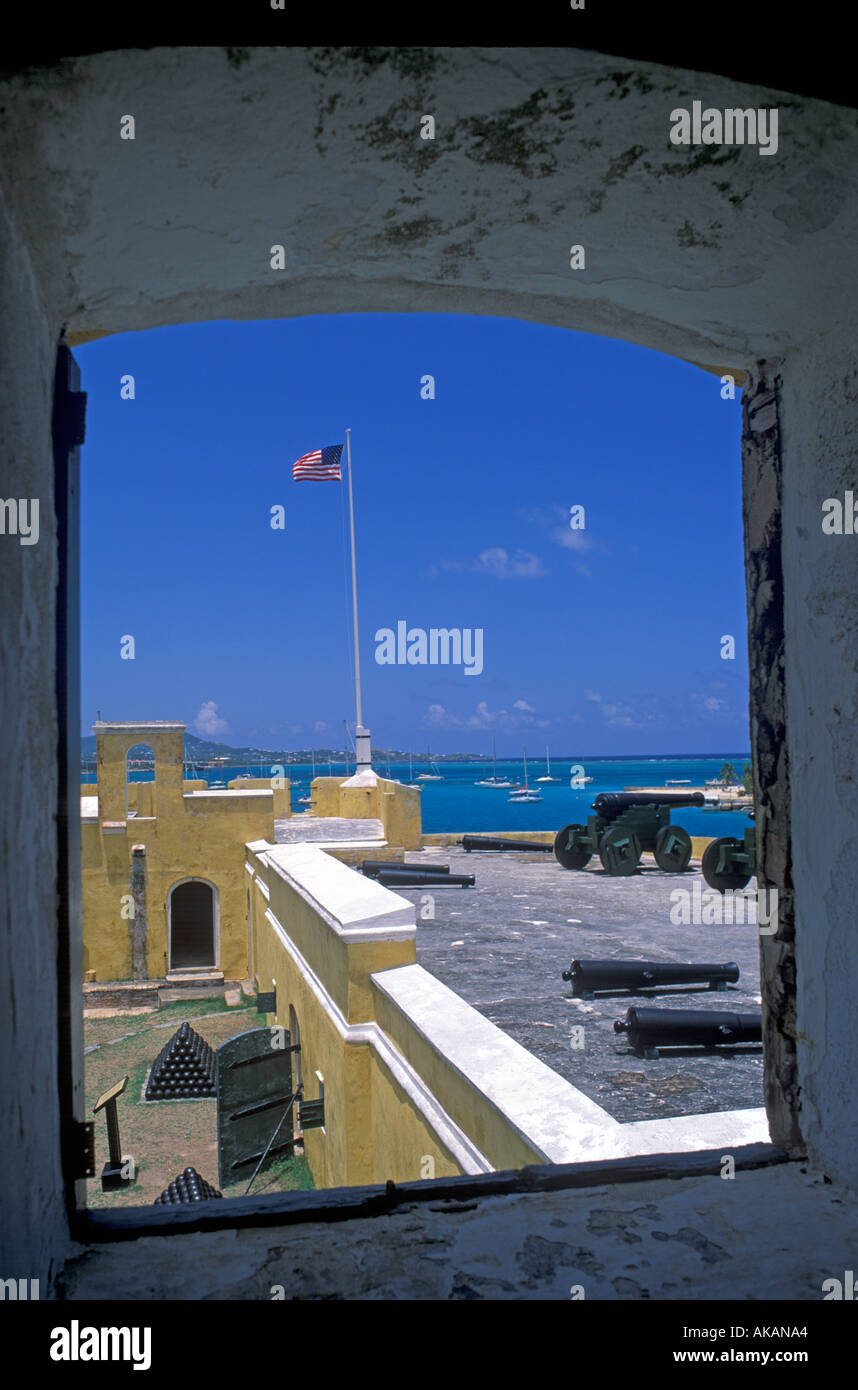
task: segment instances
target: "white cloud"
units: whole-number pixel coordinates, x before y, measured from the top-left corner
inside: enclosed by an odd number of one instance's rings
[[[567,526],[556,527],[552,532],[552,538],[554,542],[562,547],[580,551],[584,551],[592,548],[593,543],[584,530],[575,530],[571,529]]]
[[[642,728],[649,723],[657,722],[654,713],[646,714],[641,717],[634,717],[635,713],[631,706],[623,702],[607,702],[598,692],[590,691],[584,691],[585,699],[594,703],[598,706],[608,726],[634,728]]]
[[[726,706],[726,701],[714,697],[710,697],[703,701],[703,708],[710,712],[714,713]]]
[[[518,548],[511,558],[504,548],[493,548],[480,553],[478,565],[499,579],[510,578],[528,578],[541,577],[546,572],[539,557]]]
[[[314,726],[314,730],[316,733],[320,733],[325,732],[328,726],[326,722],[320,720],[315,722]]]
[[[229,727],[226,721],[219,717],[217,713],[218,707],[214,701],[204,701],[195,719],[193,727],[198,734],[211,739],[220,734],[227,732]]]
[[[443,729],[466,729],[470,730],[491,729],[514,729],[524,727],[550,728],[550,721],[535,717],[536,713],[524,700],[514,702],[513,713],[506,709],[491,711],[486,701],[480,701],[471,715],[457,715],[440,704],[431,704],[424,719],[424,724]]]
[[[518,548],[512,556],[504,547],[492,547],[483,551],[475,560],[442,562],[441,568],[450,571],[488,574],[499,579],[530,579],[544,576],[546,572],[541,559],[536,555]]]

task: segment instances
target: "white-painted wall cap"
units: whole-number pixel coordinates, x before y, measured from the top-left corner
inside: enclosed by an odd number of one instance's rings
[[[276,845],[265,854],[265,862],[296,889],[305,900],[312,904],[338,935],[369,940],[382,939],[388,931],[396,929],[398,940],[404,927],[410,936],[416,932],[416,908],[409,900],[348,867],[310,843]]]
[[[373,787],[378,784],[379,779],[376,773],[370,769],[366,769],[353,775],[348,779],[340,784],[341,787]]]

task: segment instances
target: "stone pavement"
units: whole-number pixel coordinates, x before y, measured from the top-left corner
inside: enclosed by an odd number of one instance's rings
[[[417,961],[527,1049],[622,1122],[762,1106],[762,1046],[709,1051],[666,1049],[658,1059],[637,1058],[612,1025],[632,1005],[759,1012],[759,935],[755,925],[673,925],[671,893],[680,888],[711,893],[696,866],[681,875],[665,875],[647,855],[638,873],[625,879],[606,876],[597,858],[584,871],[564,871],[551,854],[474,852],[446,846],[408,855],[407,860],[448,863],[452,873],[474,873],[474,889],[398,889],[417,906]],[[561,973],[575,957],[738,963],[740,981],[722,993],[694,986],[639,995],[598,995],[593,1001],[575,1000]],[[421,918],[421,904],[428,893],[434,900],[434,921]],[[584,1025],[584,1050],[571,1047],[573,1025]]]

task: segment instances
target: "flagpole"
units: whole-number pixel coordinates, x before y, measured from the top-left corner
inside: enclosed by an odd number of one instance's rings
[[[354,513],[350,435],[350,429],[346,429],[347,461],[350,525],[354,644],[356,715],[355,743],[356,747],[356,775],[365,769],[371,769],[371,742],[370,731],[363,728],[361,693],[356,568]]]

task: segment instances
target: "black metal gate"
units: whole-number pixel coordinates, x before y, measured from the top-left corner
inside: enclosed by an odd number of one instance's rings
[[[216,1075],[219,1184],[221,1188],[252,1177],[293,1097],[290,1032],[284,1028],[268,1027],[245,1032],[223,1043],[216,1051],[217,1066]],[[263,1171],[277,1158],[293,1151],[293,1116],[290,1112],[266,1156]]]

